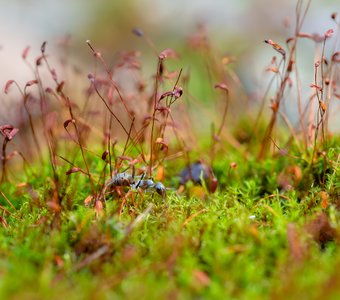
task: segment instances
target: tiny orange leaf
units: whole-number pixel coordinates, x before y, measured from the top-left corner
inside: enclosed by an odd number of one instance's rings
[[[103,211],[103,203],[101,201],[97,200],[95,202],[95,207],[97,216],[99,216]]]
[[[194,280],[200,284],[201,286],[205,287],[209,285],[211,281],[210,277],[204,272],[200,270],[193,270],[193,276]]]
[[[156,177],[155,176],[156,181],[163,181],[165,176],[165,171],[163,166],[159,166],[157,170]]]
[[[89,206],[91,203],[94,197],[91,195],[90,195],[86,197],[84,201],[84,204],[85,206]]]
[[[329,197],[328,193],[324,191],[320,191],[319,194],[319,195],[321,199],[321,206],[324,210],[325,209],[328,207],[329,203]]]

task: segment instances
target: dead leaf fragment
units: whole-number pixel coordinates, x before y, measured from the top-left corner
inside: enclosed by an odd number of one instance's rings
[[[295,261],[302,261],[302,260],[305,256],[306,248],[302,241],[294,223],[290,223],[289,225],[288,223],[287,233],[287,237],[289,250],[291,258]]]
[[[321,207],[324,209],[328,207],[329,203],[329,197],[328,193],[324,191],[320,191],[319,194],[319,195],[321,199]]]
[[[336,230],[332,227],[328,218],[326,214],[322,212],[321,213],[317,215],[315,219],[308,223],[307,223],[305,227],[307,232],[312,236],[313,240],[319,244],[322,249],[325,247],[328,242],[335,240],[337,234]]]
[[[89,206],[92,202],[94,198],[93,195],[90,195],[86,197],[84,201],[84,206]]]
[[[203,287],[207,287],[210,283],[211,281],[210,277],[203,271],[196,269],[197,270],[193,270],[192,275],[193,275],[193,279],[200,285]]]

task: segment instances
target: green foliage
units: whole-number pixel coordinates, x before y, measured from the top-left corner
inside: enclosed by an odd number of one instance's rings
[[[231,56],[215,56],[204,27],[199,27],[197,33],[190,38],[191,48],[183,50],[187,69],[182,69],[181,62],[167,61],[179,56],[173,49],[167,49],[157,54],[158,68],[152,77],[150,91],[146,86],[137,52],[123,52],[111,68],[91,43],[87,42],[95,60],[95,74],[87,75],[90,82],[85,98],[77,101],[67,94],[65,84],[72,92],[73,82],[60,81],[46,54],[46,42],[41,46],[41,55],[32,69],[36,79],[29,81],[23,89],[13,80],[7,81],[5,92],[13,85],[18,87],[23,100],[21,109],[28,115],[30,131],[21,141],[25,148],[9,153],[18,128],[0,123],[3,142],[1,157],[2,165],[0,184],[0,299],[281,299],[335,299],[339,297],[340,275],[340,197],[339,136],[329,136],[325,114],[329,106],[323,102],[323,89],[315,84],[314,98],[318,99],[318,114],[314,124],[304,125],[305,115],[300,112],[301,124],[294,128],[280,107],[294,74],[297,36],[290,40],[288,52],[271,40],[265,40],[279,53],[282,60],[273,59],[269,71],[273,71],[278,88],[275,99],[271,99],[271,118],[262,116],[265,101],[272,88],[270,83],[258,115],[254,115],[251,100],[242,88]],[[314,79],[337,78],[334,65],[338,62],[335,53]],[[29,88],[37,87],[41,109],[34,112],[30,105],[33,97]],[[40,70],[44,66],[56,84],[53,88],[41,80]],[[119,3],[98,14],[104,23],[111,17],[110,9],[124,9]],[[25,166],[17,172],[10,160],[20,154]],[[151,41],[138,30],[134,32],[156,51]],[[29,164],[25,157],[37,153],[39,161]],[[118,80],[123,68],[123,77],[132,81],[126,86]],[[186,167],[189,179],[179,174]],[[301,0],[297,14],[304,15]],[[48,147],[48,155],[40,148],[43,143]],[[214,99],[214,110],[206,106]],[[195,175],[189,166],[198,165]],[[316,73],[319,63],[311,69]],[[27,59],[27,47],[22,58]],[[324,39],[315,35],[310,39]]]
[[[35,206],[25,197],[19,208],[6,218],[8,225],[0,234],[1,254],[1,276],[0,298],[55,298],[66,297],[70,299],[108,298],[148,299],[169,297],[190,298],[196,297],[211,298],[262,298],[288,292],[293,297],[304,293],[312,297],[311,291],[321,294],[322,290],[338,277],[334,265],[339,266],[340,260],[336,237],[332,236],[333,242],[326,242],[324,251],[305,229],[308,223],[322,211],[329,212],[331,225],[338,229],[340,215],[332,198],[327,208],[322,209],[319,201],[315,202],[320,188],[316,187],[307,192],[294,189],[280,193],[275,179],[287,162],[285,158],[265,160],[262,164],[251,160],[248,165],[237,169],[238,175],[232,173],[225,187],[204,200],[193,197],[187,198],[168,191],[168,198],[164,202],[156,195],[137,196],[134,203],[128,201],[120,217],[116,213],[119,199],[113,199],[106,203],[105,211],[98,217],[93,209],[80,205],[86,193],[77,193],[70,210],[65,210],[60,216],[62,222],[59,229],[53,227],[55,215],[51,210]],[[326,176],[325,188],[331,195],[339,191],[338,166]],[[289,224],[296,224],[300,235],[294,246],[288,235],[287,229]],[[153,207],[137,226],[127,231],[138,215],[142,215],[149,203],[153,203]],[[36,189],[37,194],[45,195],[49,185]],[[331,296],[338,294],[334,285],[326,292]],[[294,247],[304,252],[302,259],[296,256]],[[15,190],[7,189],[8,197],[15,199]],[[32,186],[39,187],[39,179],[31,182]],[[331,150],[328,159],[335,159]],[[79,181],[72,183],[72,187],[79,185]]]

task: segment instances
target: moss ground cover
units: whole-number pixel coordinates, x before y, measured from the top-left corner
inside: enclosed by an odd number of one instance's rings
[[[9,80],[4,87],[5,94],[15,93],[17,118],[0,126],[2,139],[0,193],[0,299],[304,299],[337,299],[340,295],[340,254],[339,250],[340,210],[340,134],[330,132],[329,127],[339,95],[339,51],[325,54],[331,38],[339,34],[339,21],[332,15],[337,28],[318,35],[301,34],[301,25],[309,6],[298,0],[295,34],[287,39],[287,44],[281,45],[269,39],[265,41],[273,50],[274,55],[266,71],[271,79],[268,89],[261,94],[257,105],[251,102],[235,70],[235,58],[218,54],[203,31],[198,31],[180,51],[168,48],[156,53],[154,74],[149,78],[144,77],[140,55],[136,52],[123,52],[111,66],[91,41],[86,41],[95,67],[64,78],[55,70],[48,53],[48,43],[42,44],[38,58],[32,59],[29,47],[23,51],[22,58],[32,71],[33,79],[22,86],[14,80]],[[315,79],[310,85],[312,95],[303,103],[297,68],[298,42],[303,38],[309,39],[321,48],[311,69]],[[286,114],[285,106],[297,105],[298,120],[295,125]],[[142,31],[134,29],[134,35],[156,48]]]

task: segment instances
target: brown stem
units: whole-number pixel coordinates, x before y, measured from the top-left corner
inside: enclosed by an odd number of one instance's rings
[[[5,137],[3,142],[2,149],[2,176],[0,181],[0,185],[3,181],[6,181],[7,179],[7,175],[6,164],[7,160],[6,153],[6,148],[8,141],[9,141],[7,137]]]
[[[158,95],[158,83],[160,75],[160,69],[162,62],[162,58],[159,58],[158,62],[157,71],[155,78],[155,83],[154,100],[153,111],[151,123],[150,145],[150,152],[149,171],[149,177],[152,177],[153,156],[153,139],[155,120],[155,116],[157,111]]]

